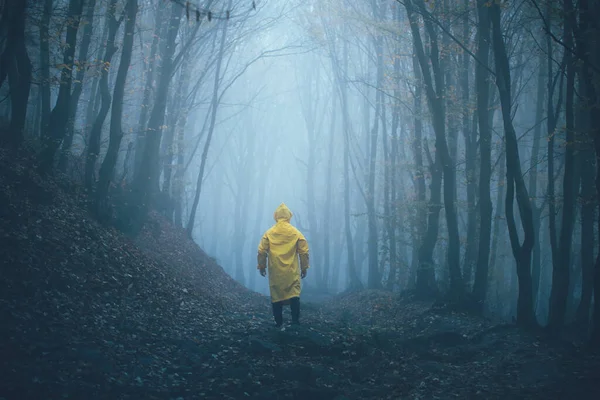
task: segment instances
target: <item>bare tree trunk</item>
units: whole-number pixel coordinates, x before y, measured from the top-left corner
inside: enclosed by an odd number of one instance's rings
[[[491,200],[490,185],[492,175],[491,166],[491,154],[492,134],[490,114],[488,110],[490,101],[489,96],[490,86],[488,82],[489,74],[487,69],[490,47],[490,21],[488,7],[484,4],[486,0],[478,0],[478,10],[479,24],[477,36],[478,43],[477,56],[479,61],[476,68],[477,106],[480,140],[479,212],[480,216],[480,231],[479,244],[473,291],[474,304],[478,311],[482,313],[486,297],[488,285],[493,204]],[[494,223],[494,230],[497,231],[497,219]],[[497,206],[501,205],[499,200]]]
[[[378,89],[376,96],[376,100],[374,120],[370,135],[370,144],[369,167],[367,191],[367,199],[368,233],[369,231],[368,240],[368,287],[371,289],[376,289],[381,287],[381,277],[379,272],[378,255],[378,237],[375,200],[375,182],[378,140],[380,115],[383,102],[383,93]],[[374,47],[376,52],[377,62],[377,88],[383,85],[384,70],[383,59],[383,38],[379,36],[374,39]],[[377,7],[374,4],[373,8],[377,11]]]
[[[98,104],[101,96],[100,93],[99,84],[101,77],[101,72],[100,76],[95,76],[93,80],[89,95],[89,98],[86,110],[85,127],[86,131],[93,125],[93,121],[95,117],[99,112]],[[110,18],[105,18],[104,26],[102,32],[101,39],[99,48],[102,48],[102,44],[104,44],[107,42],[110,20]],[[86,135],[86,140],[88,137],[90,135]],[[101,71],[104,69],[101,67]],[[89,141],[87,139],[86,143]]]
[[[469,75],[470,71],[470,56],[467,52],[463,52],[462,57],[461,88],[463,101],[462,110],[462,122],[465,144],[465,152],[467,195],[467,230],[465,250],[465,261],[464,265],[465,281],[469,286],[476,270],[477,264],[478,239],[477,232],[477,219],[476,194],[477,187],[476,182],[477,140],[476,131],[471,129],[471,120],[470,116],[471,112]],[[463,0],[463,31],[462,33],[465,44],[469,43],[470,31],[469,27],[470,25],[469,16],[470,0]],[[487,247],[489,253],[489,227],[491,224],[491,209],[489,215],[481,214],[483,216],[482,220],[487,218],[488,239]],[[487,40],[489,43],[489,25],[488,26]],[[488,42],[487,49],[489,54],[489,44]],[[487,53],[485,62],[487,63]],[[489,97],[489,92],[486,97]]]
[[[358,289],[363,287],[357,272],[357,265],[355,259],[353,239],[350,218],[351,209],[350,208],[350,167],[349,163],[350,151],[349,143],[350,127],[350,117],[348,108],[347,89],[347,83],[344,78],[347,72],[348,52],[348,44],[344,40],[343,51],[343,70],[339,71],[339,66],[334,66],[339,87],[342,112],[342,128],[344,135],[344,158],[343,162],[344,174],[344,216],[345,234],[348,262],[348,275],[351,289]]]
[[[565,51],[566,75],[566,99],[565,103],[566,133],[565,162],[563,180],[563,204],[557,263],[553,265],[552,288],[550,302],[549,327],[553,329],[559,329],[564,325],[569,294],[570,262],[575,213],[576,187],[578,180],[578,173],[574,155],[575,138],[574,113],[575,67],[574,60],[570,51]],[[565,16],[564,29],[564,41],[567,48],[573,47],[572,22],[575,18],[573,6],[571,0],[563,0]]]
[[[79,101],[83,88],[83,82],[87,66],[86,66],[92,35],[93,20],[96,0],[88,0],[87,11],[85,18],[86,23],[83,30],[83,35],[80,47],[78,60],[80,64],[77,67],[77,72],[70,101],[69,110],[69,114],[66,127],[66,133],[63,142],[58,164],[58,171],[65,172],[67,168],[75,130],[75,121],[77,113]]]
[[[501,28],[500,5],[493,2],[489,8],[492,32],[494,55],[496,70],[496,83],[499,91],[505,132],[507,177],[506,216],[512,250],[517,266],[517,271],[519,283],[519,290],[517,310],[517,324],[524,326],[532,326],[537,324],[533,310],[533,301],[531,275],[531,256],[534,243],[534,234],[532,210],[530,199],[524,181],[521,168],[517,138],[512,121],[511,108],[511,85],[510,68]],[[524,240],[521,245],[513,211],[515,191],[522,225],[524,232]]]
[[[391,112],[392,117],[389,160],[386,164],[386,169],[389,175],[386,180],[386,183],[389,187],[389,199],[386,197],[388,204],[388,209],[386,213],[387,221],[386,225],[389,244],[389,257],[390,269],[387,286],[388,290],[393,290],[395,285],[398,281],[398,255],[397,232],[399,219],[397,215],[397,177],[398,141],[398,131],[400,123],[400,104],[399,100],[401,96],[400,89],[400,75],[401,67],[399,57],[394,57],[394,82],[395,84],[394,95],[396,99],[393,103]],[[401,24],[401,7],[395,7],[395,14],[394,18],[397,24]],[[394,51],[400,55],[400,41],[397,39]],[[382,125],[385,126],[385,116],[382,112]],[[384,134],[384,138],[388,136]]]
[[[173,190],[174,216],[174,222],[177,227],[183,227],[182,200],[184,185],[184,163],[185,151],[184,153],[185,145],[184,141],[185,131],[185,122],[187,119],[187,114],[177,129],[177,138],[176,142],[177,148],[177,164],[172,186]]]
[[[129,208],[126,227],[132,234],[137,234],[142,228],[147,216],[148,211],[152,204],[159,188],[159,174],[160,170],[159,157],[160,145],[165,116],[167,97],[172,75],[173,56],[175,51],[176,43],[184,8],[177,4],[172,3],[166,38],[161,45],[161,61],[158,78],[158,85],[154,103],[147,130],[143,156],[139,168],[135,171]]]
[[[548,74],[546,63],[544,63],[544,52],[540,52],[538,60],[540,67],[539,74],[538,72],[536,115],[531,155],[529,173],[529,187],[532,198],[534,199],[532,203],[535,233],[535,242],[533,251],[532,266],[533,295],[534,309],[537,309],[537,304],[539,291],[541,268],[541,256],[540,235],[541,217],[542,207],[536,204],[538,193],[537,187],[538,179],[538,170],[540,146],[544,107],[544,99],[546,95],[545,84],[545,80]]]
[[[11,21],[0,21],[8,24],[8,43],[7,48],[2,56],[2,64],[8,63],[8,75],[11,105],[11,116],[9,134],[7,142],[12,145],[17,146],[21,144],[24,138],[24,134],[27,110],[30,92],[32,67],[27,51],[25,40],[26,14],[27,2],[24,0],[14,2],[15,4],[8,3],[6,7],[11,7],[7,14],[11,17]],[[2,83],[0,78],[0,87]]]
[[[589,137],[593,139],[596,159],[596,173],[595,180],[596,196],[594,203],[582,209],[582,221],[584,211],[591,216],[600,196],[600,114],[597,109],[600,105],[599,87],[597,83],[600,75],[597,71],[592,69],[590,65],[600,66],[600,52],[599,45],[600,29],[596,23],[600,18],[600,4],[597,2],[579,1],[579,25],[575,36],[578,59],[588,61],[581,64],[580,75],[580,83],[582,87],[582,97],[585,101],[585,109],[588,113]],[[591,338],[591,344],[596,349],[600,349],[600,252],[598,252],[595,262],[593,274],[594,307],[593,312],[593,320]],[[592,172],[586,169],[592,167],[584,165],[582,183],[589,190],[588,184],[591,179]],[[594,256],[582,251],[582,261]],[[597,229],[600,233],[600,212],[596,217]],[[586,318],[585,308],[580,307],[581,318]],[[590,234],[590,248],[592,250],[593,234]],[[582,227],[582,238],[585,236]],[[593,231],[593,227],[587,229]]]
[[[146,71],[146,78],[140,113],[140,117],[138,127],[139,130],[136,136],[135,149],[134,174],[138,171],[143,157],[146,134],[146,128],[148,111],[151,106],[151,97],[157,62],[157,52],[160,39],[164,35],[166,22],[163,15],[165,8],[165,2],[158,2],[155,16],[155,20],[153,36],[148,64]]]
[[[392,111],[392,116],[391,137],[389,141],[386,129],[386,120],[385,105],[382,105],[381,122],[383,129],[382,135],[383,147],[383,151],[385,156],[384,163],[384,213],[386,220],[384,226],[386,230],[388,243],[389,261],[389,272],[387,282],[387,288],[392,291],[398,279],[398,259],[396,237],[396,232],[397,226],[395,200],[396,195],[395,180],[396,156],[395,152],[396,140],[399,118],[398,104],[394,104]]]
[[[164,215],[170,219],[173,217],[174,203],[172,185],[173,175],[173,160],[175,156],[176,148],[174,143],[175,135],[179,130],[180,120],[183,114],[187,114],[187,107],[183,103],[184,92],[188,84],[191,71],[190,66],[190,57],[184,54],[178,86],[174,94],[174,98],[170,106],[168,122],[166,129],[166,134],[163,140],[164,149],[163,154],[163,174],[162,197],[167,204],[163,204],[164,210]]]
[[[316,67],[309,70],[306,77],[307,82],[303,90],[300,94],[301,106],[307,133],[308,149],[308,155],[306,165],[306,200],[308,225],[308,238],[311,243],[311,254],[316,259],[321,256],[321,238],[316,209],[315,179],[317,171],[317,152],[320,145],[320,135],[321,131],[318,120],[323,121],[324,117],[318,119],[318,114],[323,107],[319,100],[320,70]],[[317,284],[321,290],[326,289],[326,280],[323,279],[323,268],[316,270]]]
[[[222,185],[216,185],[218,186],[215,190],[214,198],[213,199],[214,205],[212,223],[212,229],[213,237],[211,243],[211,254],[216,257],[219,253],[219,246],[220,242],[219,237],[221,233],[221,221],[219,216],[221,209],[221,201],[223,194],[223,190]]]
[[[460,260],[460,244],[457,213],[455,199],[456,168],[454,162],[450,156],[446,136],[444,95],[445,87],[442,68],[440,62],[436,33],[423,0],[417,0],[420,12],[424,17],[425,26],[429,36],[431,49],[430,53],[431,63],[431,71],[427,59],[413,7],[412,0],[407,0],[405,4],[410,22],[414,45],[422,72],[428,101],[432,115],[434,131],[436,138],[436,158],[439,154],[442,166],[444,182],[443,191],[445,213],[449,239],[447,258],[450,282],[449,297],[453,302],[460,302],[464,294],[464,290]],[[433,69],[433,76],[430,74]]]
[[[416,287],[418,295],[427,298],[433,297],[437,292],[433,258],[433,253],[437,241],[439,229],[439,215],[442,207],[441,202],[441,195],[442,173],[439,158],[436,151],[435,161],[430,160],[429,168],[431,177],[430,188],[430,201],[426,204],[425,169],[423,162],[422,111],[422,75],[415,55],[413,59],[413,69],[417,83],[414,100],[414,152],[416,167],[417,210],[417,234],[419,242],[418,251],[418,263]]]
[[[580,178],[581,184],[580,198],[581,204],[581,240],[580,244],[581,262],[581,297],[576,314],[576,320],[578,324],[587,327],[589,323],[591,303],[593,291],[594,261],[594,247],[595,237],[594,222],[597,206],[594,187],[595,159],[593,151],[593,145],[590,134],[589,116],[586,109],[587,105],[585,101],[581,101],[579,105],[579,115],[577,125],[581,147],[579,151],[580,157],[579,161],[581,170]],[[583,94],[586,90],[584,82],[580,78],[579,92]]]
[[[334,140],[336,135],[337,105],[337,97],[335,91],[335,84],[334,84],[332,97],[331,118],[331,124],[329,130],[329,143],[327,163],[327,181],[326,196],[323,219],[323,277],[326,282],[326,288],[330,289],[330,283],[333,284],[330,280],[330,268],[331,258],[330,254],[331,246],[331,230],[330,230],[332,206],[333,200],[333,182],[332,178],[334,153],[335,149],[335,144]]]
[[[492,240],[491,239],[490,254],[489,269],[493,272],[497,270],[498,246],[500,231],[500,221],[505,211],[502,200],[505,196],[506,182],[506,178],[505,174],[506,168],[506,162],[504,145],[499,156],[501,157],[498,173],[498,185],[496,199],[496,209],[493,217]],[[502,265],[501,269],[504,269]]]
[[[257,210],[254,228],[252,231],[253,237],[261,238],[264,231],[260,228],[263,226],[264,202],[266,189],[266,185],[267,181],[259,178],[257,185]],[[249,272],[249,288],[255,291],[256,285],[256,278],[257,272],[252,267]],[[266,166],[266,162],[267,158],[265,156],[262,163],[258,163],[258,166],[262,168],[258,171],[263,171]],[[258,241],[254,243],[258,246]]]
[[[215,73],[215,77],[213,89],[211,118],[208,132],[201,159],[200,169],[198,174],[195,195],[188,222],[186,229],[187,234],[191,239],[193,231],[197,209],[202,188],[202,183],[209,149],[215,125],[218,108],[219,90],[221,78],[221,67],[223,59],[226,36],[229,20],[226,20],[223,30]],[[229,2],[231,5],[231,0]]]
[[[69,110],[71,99],[72,75],[73,63],[77,41],[77,34],[83,9],[83,0],[70,0],[68,11],[68,24],[66,36],[66,47],[64,53],[61,75],[60,87],[56,104],[50,115],[43,139],[43,147],[39,157],[39,170],[44,173],[49,172],[53,169],[54,157],[64,137],[69,115]]]
[[[107,200],[110,184],[113,178],[114,171],[123,135],[122,127],[123,107],[124,95],[128,72],[131,63],[133,46],[135,25],[138,8],[138,0],[128,0],[125,7],[124,16],[126,19],[123,37],[123,45],[121,58],[114,87],[112,110],[111,111],[110,134],[109,146],[99,172],[99,179],[96,196],[96,213],[103,219],[109,217]]]
[[[51,110],[50,62],[49,28],[53,5],[53,0],[44,0],[44,4],[40,27],[40,79],[41,101],[41,135],[47,128],[49,117]]]
[[[111,107],[112,98],[110,92],[108,79],[110,62],[117,49],[115,45],[116,34],[119,28],[120,22],[115,15],[117,0],[112,0],[108,7],[112,12],[107,13],[108,25],[108,35],[105,52],[104,61],[108,65],[102,69],[99,86],[102,102],[99,112],[91,128],[90,137],[87,149],[84,178],[85,185],[88,190],[92,190],[95,183],[95,176],[96,166],[100,151],[102,132],[103,125]]]

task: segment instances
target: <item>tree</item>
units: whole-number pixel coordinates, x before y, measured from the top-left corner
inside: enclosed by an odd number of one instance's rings
[[[463,280],[460,265],[460,248],[458,219],[455,201],[456,168],[450,155],[446,138],[445,88],[443,67],[440,63],[440,57],[437,39],[437,34],[423,0],[416,0],[419,10],[423,17],[430,44],[430,60],[427,59],[412,0],[407,0],[405,6],[410,23],[414,46],[421,69],[427,98],[433,121],[433,128],[435,135],[436,158],[438,153],[442,166],[444,182],[443,190],[444,206],[449,239],[447,258],[450,278],[450,285],[449,298],[454,301],[461,301],[464,294]]]
[[[211,104],[212,108],[210,118],[210,123],[206,140],[201,158],[201,163],[197,178],[196,189],[192,206],[186,229],[188,237],[192,237],[195,221],[197,209],[199,202],[207,159],[211,141],[215,126],[219,100],[220,100],[219,89],[222,77],[221,76],[221,69],[224,53],[225,44],[227,31],[229,20],[227,20],[224,25],[219,48],[219,52],[215,72],[214,83]],[[231,0],[229,2],[229,6],[231,6]]]
[[[128,72],[131,64],[135,25],[138,8],[138,0],[127,0],[123,17],[126,18],[123,36],[123,44],[120,62],[115,81],[113,96],[114,101],[111,109],[110,138],[108,149],[99,172],[99,178],[96,196],[96,212],[101,219],[108,217],[107,212],[108,204],[106,203],[110,184],[113,178],[114,172],[123,135],[122,127],[123,107],[123,102]]]
[[[60,78],[60,86],[57,101],[49,116],[48,123],[43,136],[43,147],[39,157],[39,170],[44,173],[51,171],[53,167],[55,155],[64,137],[66,130],[71,102],[72,77],[73,63],[77,41],[77,34],[82,14],[84,0],[69,0],[67,23],[66,44]]]
[[[146,219],[148,211],[153,204],[154,199],[159,189],[159,153],[166,108],[169,87],[173,73],[173,58],[175,51],[177,37],[184,9],[179,4],[172,4],[170,18],[168,24],[166,39],[161,42],[161,48],[160,52],[161,62],[158,74],[158,86],[156,92],[154,104],[148,125],[145,144],[143,148],[143,155],[139,168],[135,170],[127,213],[123,222],[124,228],[134,234],[140,231]]]
[[[0,86],[1,88],[7,76],[10,91],[11,109],[10,129],[6,138],[2,138],[6,143],[17,146],[21,144],[24,136],[25,123],[31,83],[31,63],[27,51],[25,40],[25,16],[27,5],[27,0],[9,0],[6,4],[6,10],[0,17],[0,23],[6,30],[5,37],[1,40],[6,44],[0,53]]]
[[[112,101],[109,84],[109,74],[112,58],[117,50],[115,43],[117,32],[125,15],[125,13],[117,18],[117,0],[110,0],[108,7],[107,20],[108,34],[100,81],[99,84],[99,89],[101,97],[101,106],[92,126],[90,136],[86,157],[84,181],[86,188],[90,191],[94,188],[95,180],[96,166],[100,151],[102,131],[105,120],[110,110]]]
[[[553,264],[552,287],[550,302],[549,328],[558,329],[564,324],[566,314],[569,289],[571,248],[574,225],[575,209],[576,184],[578,180],[574,155],[575,151],[574,101],[575,79],[575,64],[571,52],[565,50],[566,80],[566,100],[565,104],[566,134],[565,162],[563,180],[563,200],[560,236],[557,245],[555,236],[550,239],[553,243]],[[573,46],[572,25],[575,18],[573,6],[570,0],[563,0],[563,10],[565,14],[564,31],[564,44],[569,48]],[[555,217],[551,213],[551,223]],[[554,236],[555,232],[549,233]]]
[[[477,100],[477,113],[480,138],[479,137],[480,157],[479,194],[480,231],[478,255],[473,290],[474,305],[478,311],[482,312],[487,292],[492,224],[492,213],[493,209],[490,191],[490,183],[492,175],[491,166],[491,146],[492,138],[489,114],[489,96],[490,86],[488,82],[489,77],[488,64],[490,45],[490,22],[489,9],[485,0],[478,0],[477,5],[479,24],[477,34],[478,47],[477,52],[476,78]]]
[[[66,133],[63,142],[58,164],[58,170],[62,172],[66,171],[68,161],[75,131],[75,120],[79,104],[79,100],[83,90],[83,84],[85,73],[87,69],[87,62],[88,54],[93,32],[93,23],[96,0],[89,0],[87,4],[87,12],[84,20],[85,22],[82,39],[79,51],[78,61],[76,67],[77,72],[70,101],[69,114],[66,129]]]
[[[537,324],[533,310],[533,302],[531,272],[531,257],[534,241],[534,234],[532,208],[528,192],[522,174],[516,133],[513,125],[511,111],[512,106],[510,66],[502,33],[500,5],[494,2],[489,7],[490,18],[492,29],[492,39],[496,73],[496,83],[500,98],[505,135],[507,187],[505,206],[506,216],[512,250],[515,259],[519,284],[517,306],[517,324],[524,326],[532,326]],[[513,211],[515,192],[524,236],[523,242],[521,245]]]

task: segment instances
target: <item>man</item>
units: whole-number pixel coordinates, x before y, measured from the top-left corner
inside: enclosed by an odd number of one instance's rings
[[[266,276],[267,262],[268,257],[269,282],[273,313],[277,328],[283,325],[283,305],[289,302],[292,316],[292,324],[299,324],[301,283],[300,278],[305,278],[309,267],[309,248],[306,240],[300,231],[291,225],[290,221],[293,215],[283,202],[274,213],[274,218],[276,222],[263,236],[258,247],[258,269],[262,276]],[[298,266],[298,257],[300,261],[300,274]]]

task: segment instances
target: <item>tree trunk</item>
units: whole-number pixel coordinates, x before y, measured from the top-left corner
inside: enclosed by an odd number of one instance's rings
[[[91,128],[90,137],[87,149],[84,178],[84,182],[87,189],[91,191],[95,183],[95,178],[96,166],[100,151],[103,125],[111,107],[112,98],[110,92],[108,79],[110,64],[113,56],[116,51],[115,42],[117,32],[119,28],[120,22],[114,13],[107,13],[108,25],[108,35],[104,59],[105,66],[102,69],[99,86],[102,102],[101,107]],[[109,10],[115,10],[117,0],[111,0],[109,6]]]
[[[532,210],[528,192],[522,175],[517,138],[512,121],[511,106],[511,85],[510,68],[501,28],[500,7],[498,3],[492,3],[489,8],[496,70],[496,83],[499,92],[504,126],[506,147],[507,189],[507,193],[505,205],[507,222],[512,250],[517,266],[517,272],[519,283],[519,292],[517,304],[517,324],[524,326],[532,326],[537,325],[533,311],[533,301],[531,275],[531,257],[534,241],[534,234]],[[521,245],[513,211],[515,191],[525,239]]]
[[[425,298],[432,298],[437,292],[433,256],[433,252],[437,243],[439,228],[439,216],[441,209],[441,194],[442,172],[437,151],[434,163],[430,160],[429,170],[431,175],[430,190],[430,199],[427,204],[426,199],[425,168],[423,163],[422,110],[422,76],[416,55],[413,59],[413,69],[417,82],[415,90],[414,105],[414,154],[416,166],[417,212],[417,235],[419,243],[418,250],[418,264],[416,286],[418,296]]]
[[[54,157],[65,135],[71,101],[72,73],[74,56],[77,43],[77,34],[83,9],[83,0],[69,0],[67,32],[66,35],[66,48],[64,52],[63,63],[60,80],[60,87],[56,104],[49,117],[48,124],[44,133],[42,150],[39,156],[39,171],[43,173],[49,172],[53,169]]]
[[[566,75],[566,99],[565,103],[566,135],[565,158],[563,181],[563,203],[557,262],[553,266],[551,298],[550,296],[549,321],[548,326],[552,329],[558,330],[564,325],[569,294],[570,262],[575,213],[576,189],[576,184],[579,180],[574,155],[575,138],[574,113],[575,67],[574,60],[570,51],[565,51]],[[566,15],[564,25],[564,41],[567,48],[573,48],[572,21],[575,17],[571,0],[563,0],[564,11]]]
[[[330,266],[331,258],[330,254],[331,246],[331,217],[333,198],[333,162],[335,154],[335,146],[337,107],[337,99],[334,85],[333,89],[331,113],[331,124],[329,130],[329,143],[327,163],[327,178],[326,196],[323,219],[323,267],[324,271],[323,275],[326,282],[326,288],[330,289],[330,283],[334,285],[334,282],[330,282]],[[341,251],[338,247],[337,252]]]
[[[480,137],[479,209],[480,219],[480,232],[476,271],[473,288],[473,302],[478,312],[482,312],[486,298],[488,285],[493,206],[491,201],[490,184],[492,175],[491,164],[491,155],[492,133],[489,106],[490,101],[489,96],[490,86],[488,82],[489,74],[487,69],[490,47],[490,21],[488,7],[484,4],[486,0],[478,0],[478,8],[479,24],[477,36],[478,43],[477,56],[479,61],[476,66],[477,108]],[[497,219],[493,224],[496,231]]]
[[[44,0],[44,4],[40,27],[40,83],[41,105],[41,135],[47,129],[49,117],[51,109],[51,96],[50,73],[50,56],[49,33],[49,29],[50,21],[53,9],[53,0]]]
[[[535,233],[535,240],[533,252],[532,267],[533,294],[534,310],[536,310],[537,306],[539,291],[541,267],[541,249],[540,245],[541,207],[536,204],[538,193],[537,187],[538,179],[538,170],[540,146],[544,107],[544,99],[546,95],[545,82],[548,78],[548,73],[546,64],[544,61],[544,52],[541,51],[538,58],[540,69],[538,73],[536,113],[535,124],[533,138],[529,172],[529,187],[531,195],[533,199],[532,204]]]
[[[382,92],[378,90],[376,96],[376,100],[374,122],[370,135],[370,144],[369,167],[367,193],[368,233],[368,266],[368,287],[371,289],[377,289],[381,287],[381,279],[379,271],[378,256],[378,237],[375,200],[375,182],[378,140],[379,125],[381,110],[383,103],[383,96]],[[375,40],[375,48],[377,59],[377,88],[382,87],[384,74],[383,55],[383,38],[379,36]]]
[[[588,60],[581,66],[580,77],[580,82],[584,82],[585,90],[582,97],[587,100],[586,109],[589,116],[590,136],[594,142],[596,161],[596,176],[595,180],[596,192],[596,204],[600,196],[600,114],[597,109],[600,105],[599,87],[597,83],[600,78],[600,74],[590,67],[590,63],[596,66],[600,65],[600,53],[599,46],[600,29],[597,25],[597,21],[600,20],[600,4],[596,2],[580,1],[579,25],[576,38],[577,44],[577,55],[580,60]],[[600,349],[600,293],[600,252],[598,252],[594,268],[594,299],[593,320],[591,338],[591,344],[596,349]],[[596,217],[597,228],[600,233],[600,212]],[[586,171],[583,179],[588,176]]]
[[[26,15],[27,1],[21,0],[12,5],[10,3],[6,6],[11,7],[12,21],[9,21],[9,31],[7,51],[1,56],[6,57],[1,63],[9,63],[8,73],[11,107],[11,116],[8,143],[17,146],[21,144],[24,138],[24,133],[28,103],[30,92],[32,68],[30,59],[27,52],[25,32],[26,26]]]
[[[155,67],[157,64],[157,53],[160,37],[164,36],[165,30],[165,20],[163,14],[165,7],[165,2],[158,2],[155,16],[155,20],[153,36],[148,64],[146,71],[146,78],[143,95],[138,126],[139,131],[136,137],[135,148],[134,171],[137,175],[144,153],[144,147],[147,133],[146,128],[148,111],[151,106],[151,97],[155,75]]]
[[[99,84],[102,75],[100,72],[100,76],[95,76],[93,80],[89,95],[89,98],[87,103],[85,123],[85,130],[87,131],[93,124],[94,117],[99,113],[98,101],[101,97],[100,93]],[[105,21],[103,29],[100,43],[105,44],[107,40],[108,36],[109,26],[110,22],[110,18],[105,18]],[[86,143],[88,143],[88,135],[86,135]],[[103,69],[101,66],[101,72]],[[99,47],[101,48],[101,44]]]
[[[85,18],[86,23],[83,30],[83,35],[80,47],[79,55],[78,59],[77,72],[70,101],[69,110],[69,114],[66,127],[66,132],[62,146],[58,164],[58,171],[65,172],[67,168],[75,130],[75,121],[77,113],[79,101],[83,88],[83,82],[85,74],[89,48],[91,43],[93,22],[96,0],[89,0],[87,5],[88,9]]]
[[[229,20],[226,20],[223,30],[215,73],[212,100],[212,107],[211,118],[208,132],[201,159],[200,169],[198,174],[195,195],[186,230],[188,237],[192,237],[196,214],[201,192],[208,152],[215,126],[217,112],[218,110],[219,90],[221,78],[221,68],[223,59],[226,36]],[[231,5],[231,0],[229,2]]]
[[[506,168],[506,162],[504,145],[499,156],[501,157],[498,173],[498,183],[496,199],[496,209],[493,218],[492,237],[490,249],[490,255],[489,268],[496,277],[495,271],[497,271],[498,245],[500,233],[500,221],[505,211],[502,200],[505,196],[506,182],[506,178],[505,174]],[[504,265],[500,268],[504,269]]]
[[[392,113],[391,136],[389,164],[386,164],[389,176],[385,183],[389,185],[389,205],[387,215],[387,230],[389,245],[389,253],[390,271],[388,281],[388,289],[393,290],[398,280],[398,253],[397,232],[399,219],[397,215],[397,203],[398,193],[397,170],[398,148],[398,131],[400,123],[400,102],[401,94],[400,90],[401,84],[400,80],[401,66],[399,58],[395,56],[394,61],[394,82],[395,86],[394,93],[395,100],[392,106]],[[395,20],[397,24],[401,24],[401,7],[395,7]],[[399,55],[401,51],[400,42],[398,39],[394,51]],[[385,126],[385,117],[382,112],[382,125]]]
[[[107,212],[108,205],[107,200],[110,184],[113,178],[114,171],[123,135],[122,127],[123,107],[124,95],[128,72],[131,63],[133,46],[135,25],[138,8],[138,0],[128,0],[124,10],[126,20],[123,37],[123,45],[120,62],[114,87],[112,110],[111,111],[110,134],[109,146],[99,172],[99,178],[96,196],[96,213],[103,219],[108,217]]]
[[[477,142],[476,131],[470,129],[471,123],[469,75],[470,71],[470,56],[467,52],[463,52],[462,57],[461,88],[463,101],[462,110],[462,122],[465,144],[466,181],[467,201],[467,233],[466,238],[464,271],[466,284],[471,285],[471,279],[477,266],[477,252],[478,240],[477,233],[476,180]],[[470,24],[469,17],[470,0],[463,0],[463,39],[465,44],[469,44],[470,32],[469,28]],[[480,208],[481,220],[486,219],[487,239],[486,245],[489,255],[489,234],[491,223],[491,209],[489,215],[484,213]],[[486,49],[489,54],[489,22],[486,32]],[[484,93],[488,99],[490,93]],[[487,106],[489,100],[484,100]],[[486,73],[486,87],[488,77]],[[485,61],[487,65],[487,53]]]
[[[464,291],[460,261],[460,243],[456,205],[454,200],[455,196],[456,171],[455,164],[450,155],[446,139],[445,112],[445,86],[442,69],[439,59],[439,52],[436,33],[423,0],[417,0],[420,11],[424,16],[425,25],[429,36],[431,49],[430,53],[432,76],[430,71],[429,62],[426,57],[420,32],[413,9],[412,0],[407,0],[405,4],[410,22],[414,45],[422,72],[429,106],[432,116],[435,135],[436,159],[439,154],[443,172],[443,189],[444,207],[448,232],[448,247],[447,260],[450,280],[449,299],[454,302],[458,302],[462,299]]]
[[[177,148],[177,164],[172,186],[173,190],[174,218],[174,222],[177,227],[183,227],[182,200],[184,185],[184,171],[183,167],[185,160],[185,142],[184,144],[185,136],[185,122],[187,119],[187,115],[186,115],[177,129],[177,138],[176,142]]]
[[[344,188],[344,216],[345,234],[348,263],[348,271],[349,285],[351,289],[362,289],[362,284],[357,272],[357,265],[355,259],[353,239],[350,218],[351,211],[350,206],[350,194],[351,190],[350,181],[350,167],[349,163],[350,151],[349,141],[350,129],[350,117],[348,108],[347,89],[347,83],[345,80],[345,75],[347,71],[348,55],[348,44],[344,40],[343,49],[343,70],[339,71],[339,66],[334,65],[337,80],[339,87],[342,112],[342,128],[344,136],[343,155],[343,166],[344,170],[343,174]]]
[[[594,259],[594,247],[595,239],[594,220],[597,206],[594,187],[595,161],[593,150],[593,145],[590,135],[589,115],[587,113],[585,101],[582,101],[580,106],[577,130],[578,130],[582,144],[579,152],[580,156],[581,182],[580,200],[582,205],[581,208],[581,244],[580,248],[581,258],[581,297],[576,314],[576,319],[577,323],[583,326],[588,326],[589,322],[591,302],[593,293]],[[585,93],[585,84],[580,80],[579,93]]]
[[[254,228],[253,227],[252,233],[258,240],[252,243],[258,246],[259,241],[263,234],[263,229],[260,228],[264,226],[263,216],[264,212],[264,203],[267,179],[260,179],[260,175],[258,178],[257,191],[257,210]],[[257,272],[254,268],[253,264],[249,271],[249,288],[255,291],[256,285],[256,278]],[[263,171],[267,166],[267,157],[263,157],[263,161],[257,166],[262,167],[259,171]]]
[[[181,122],[182,114],[187,114],[187,106],[184,106],[183,99],[186,88],[189,83],[189,79],[191,71],[190,66],[190,57],[185,55],[181,67],[181,73],[179,77],[179,83],[172,103],[170,107],[169,114],[168,123],[166,128],[167,132],[163,141],[164,146],[163,159],[163,182],[162,189],[163,197],[166,201],[164,212],[165,216],[172,220],[174,202],[172,194],[173,164],[173,160],[175,157],[176,148],[174,142],[175,136],[179,129]]]
[[[183,7],[177,4],[171,4],[172,10],[167,31],[166,39],[161,44],[161,61],[158,79],[158,86],[152,111],[148,125],[143,155],[139,169],[135,171],[135,175],[132,184],[132,190],[126,230],[135,235],[141,230],[146,219],[148,211],[152,204],[159,187],[159,174],[160,170],[159,155],[160,145],[165,116],[167,97],[172,75],[172,66],[177,37],[183,13]]]

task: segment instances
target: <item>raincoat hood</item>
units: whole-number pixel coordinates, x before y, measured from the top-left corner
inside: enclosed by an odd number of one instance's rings
[[[283,221],[290,222],[291,219],[293,215],[292,213],[287,206],[283,203],[275,210],[274,214],[274,218],[276,222]]]

